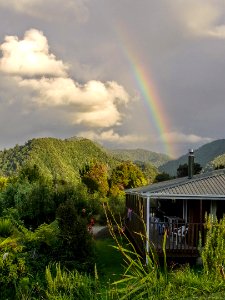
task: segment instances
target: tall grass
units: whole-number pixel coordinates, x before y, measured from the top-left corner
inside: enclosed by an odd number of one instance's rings
[[[77,270],[70,272],[66,270],[62,270],[60,264],[55,264],[55,270],[51,270],[51,268],[49,265],[46,269],[46,278],[47,286],[46,295],[47,299],[52,300],[62,299],[67,300],[75,300],[73,299],[82,300],[86,299],[95,300],[100,299],[101,295],[99,291],[97,271],[94,279],[89,276],[85,274],[80,274]]]
[[[147,299],[151,300],[172,299],[225,299],[225,278],[223,273],[225,247],[224,248],[225,236],[225,219],[218,224],[219,226],[209,228],[209,232],[206,238],[206,246],[202,253],[204,268],[197,271],[186,265],[181,266],[175,269],[168,269],[166,261],[166,232],[163,241],[164,264],[161,268],[154,250],[154,246],[149,242],[151,245],[149,254],[146,251],[146,257],[147,265],[144,258],[138,253],[133,245],[125,234],[121,225],[117,224],[116,232],[113,225],[116,220],[111,221],[111,216],[107,218],[108,225],[112,236],[116,242],[116,248],[120,251],[123,256],[126,267],[125,271],[121,279],[113,283],[110,295],[110,299],[135,300]],[[120,243],[122,239],[127,241],[127,247],[124,247],[124,243]],[[146,241],[147,237],[142,235],[143,241]]]
[[[3,218],[1,218],[0,221],[0,237],[9,237],[13,231],[13,225],[11,221],[11,220]]]
[[[158,258],[155,251],[153,247],[150,247],[150,252],[146,252],[146,256],[144,257],[139,253],[137,251],[134,245],[130,241],[123,229],[122,222],[118,223],[110,212],[111,211],[106,210],[107,222],[108,227],[111,234],[116,243],[116,246],[113,246],[123,255],[126,268],[122,278],[112,284],[116,287],[111,295],[115,299],[145,299],[147,300],[153,289],[155,295],[160,295],[162,287],[166,285],[167,280],[167,272],[161,272],[159,263]],[[147,236],[140,233],[135,233],[139,235],[144,245],[146,241]],[[127,247],[124,247],[124,240],[126,243]],[[116,231],[114,225],[116,223]]]

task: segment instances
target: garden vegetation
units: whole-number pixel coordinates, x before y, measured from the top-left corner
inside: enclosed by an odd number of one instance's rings
[[[225,289],[225,249],[224,245],[225,235],[225,219],[219,221],[209,218],[206,224],[208,230],[205,247],[200,250],[203,263],[203,268],[193,269],[188,265],[168,269],[166,261],[166,252],[163,267],[153,250],[147,254],[147,263],[136,251],[124,232],[121,221],[124,211],[124,189],[145,184],[147,180],[141,170],[134,164],[130,162],[124,162],[111,167],[101,161],[93,160],[89,163],[82,166],[79,171],[79,181],[75,183],[64,178],[55,176],[51,176],[36,164],[32,166],[28,164],[21,167],[17,175],[2,177],[0,181],[0,299],[94,299],[106,300],[117,299],[224,299]],[[88,224],[93,216],[98,223],[107,224],[112,237],[109,241],[113,246],[103,253],[103,249],[106,245],[94,239],[92,235],[88,230]],[[116,263],[109,265],[110,270],[106,270],[106,259],[116,258],[118,254],[120,269]]]

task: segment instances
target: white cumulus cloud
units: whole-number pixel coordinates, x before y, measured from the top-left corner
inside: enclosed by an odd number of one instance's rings
[[[99,133],[98,132],[90,131],[84,131],[79,133],[78,135],[89,139],[94,140],[101,142],[110,142],[120,144],[124,144],[132,142],[138,142],[143,141],[147,138],[145,137],[140,135],[130,134],[125,135],[121,135],[112,129],[109,130],[103,131]]]
[[[72,123],[77,124],[84,124],[97,127],[107,127],[119,124],[122,116],[117,105],[128,103],[129,97],[124,88],[115,82],[108,82],[104,83],[92,80],[83,85],[79,84],[70,78],[43,78],[39,79],[27,79],[19,80],[19,86],[23,87],[27,87],[36,92],[36,96],[33,96],[33,101],[38,105],[51,107],[55,106],[68,107],[70,108],[69,113]]]
[[[51,53],[49,53],[49,48],[47,38],[43,34],[43,33],[35,29],[31,29],[25,33],[23,40],[19,40],[17,36],[6,36],[4,43],[1,44],[0,49],[2,52],[2,57],[0,60],[0,70],[5,73],[24,76],[66,76],[67,67],[61,60],[57,60],[55,56]]]
[[[201,36],[209,36],[219,38],[225,38],[225,19],[223,14],[225,6],[224,0],[192,0],[184,1],[176,0],[171,3],[177,15],[180,20],[189,30],[191,32],[196,35]]]
[[[81,84],[69,77],[66,65],[61,60],[57,60],[54,54],[50,53],[47,39],[40,30],[32,29],[25,33],[24,39],[19,40],[17,36],[7,36],[4,43],[0,45],[0,49],[2,52],[2,57],[0,60],[0,71],[7,76],[11,76],[19,89],[23,91],[23,98],[29,101],[33,105],[50,109],[53,107],[59,107],[63,110],[71,124],[80,124],[93,127],[108,127],[120,124],[122,118],[122,114],[120,108],[129,102],[129,96],[124,87],[113,81],[103,82],[95,80],[91,80],[86,83]]]

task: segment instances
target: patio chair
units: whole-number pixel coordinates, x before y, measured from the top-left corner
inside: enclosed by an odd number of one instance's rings
[[[174,237],[175,235],[176,245],[177,247],[179,241],[180,244],[181,243],[185,240],[188,232],[188,226],[184,225],[180,226],[182,227],[175,228],[172,234],[173,234]]]

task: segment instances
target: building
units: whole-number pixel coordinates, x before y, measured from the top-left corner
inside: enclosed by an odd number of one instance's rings
[[[148,251],[153,245],[159,256],[163,255],[162,244],[164,234],[166,231],[166,245],[167,257],[196,257],[199,255],[198,250],[200,243],[204,245],[206,232],[204,224],[205,220],[205,216],[210,214],[220,220],[225,213],[225,169],[217,170],[211,172],[193,176],[192,172],[194,160],[193,152],[190,152],[189,159],[189,177],[179,178],[132,189],[126,191],[126,198],[127,216],[125,224],[126,228],[134,242],[141,252]],[[148,238],[141,237],[138,233],[141,233]]]

